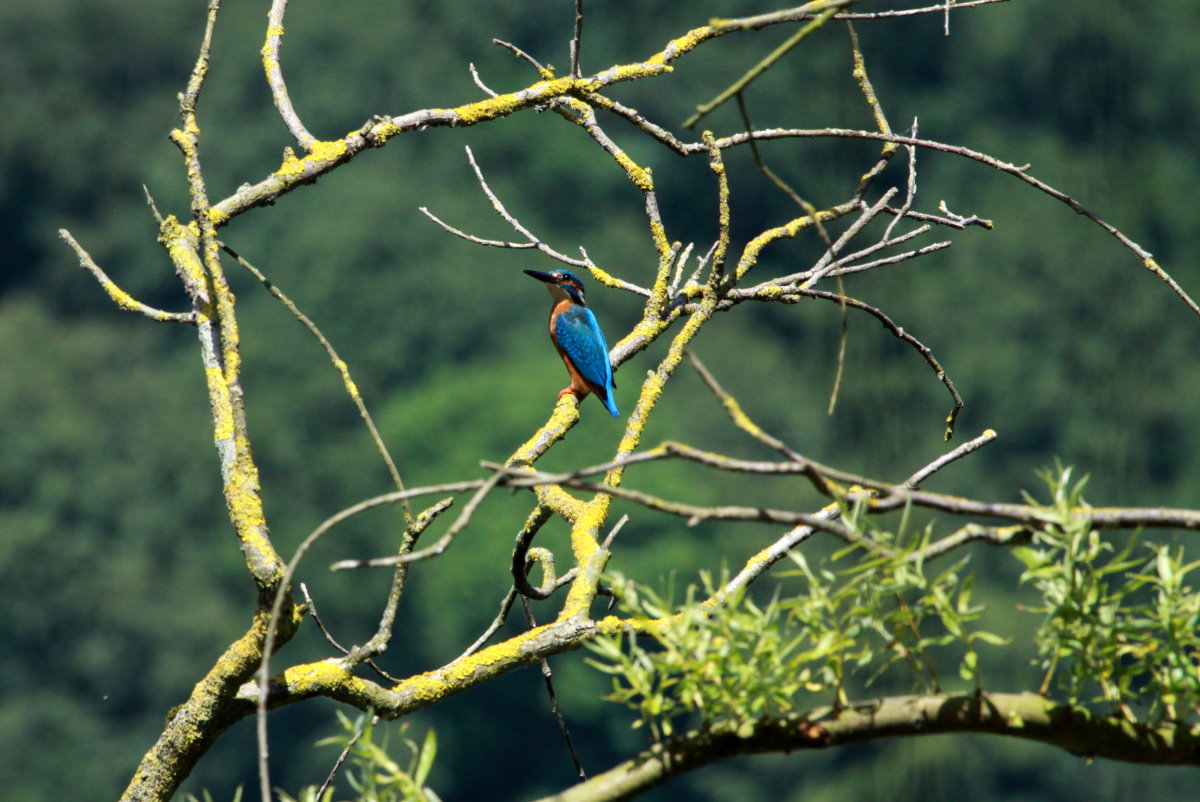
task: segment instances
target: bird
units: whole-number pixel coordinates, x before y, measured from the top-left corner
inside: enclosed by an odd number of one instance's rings
[[[592,311],[587,307],[582,284],[577,276],[567,269],[544,272],[527,269],[523,272],[545,283],[553,299],[549,317],[549,335],[565,365],[572,383],[558,394],[574,394],[580,403],[589,393],[594,393],[613,417],[620,417],[613,395],[615,386],[605,338]]]

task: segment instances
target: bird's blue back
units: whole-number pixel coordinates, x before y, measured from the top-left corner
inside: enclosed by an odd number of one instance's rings
[[[604,391],[597,394],[608,410],[615,417],[619,416],[613,397],[613,379],[606,341],[594,315],[586,306],[571,305],[556,318],[555,332],[557,343],[569,357],[582,377],[590,384]]]

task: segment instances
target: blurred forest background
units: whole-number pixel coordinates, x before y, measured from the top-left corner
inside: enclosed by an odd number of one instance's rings
[[[48,0],[0,4],[0,592],[0,786],[9,800],[115,799],[164,719],[248,619],[254,596],[224,511],[194,330],[119,312],[55,234],[66,226],[120,285],[151,305],[181,310],[184,299],[144,202],[144,183],[164,213],[188,216],[181,158],[167,139],[203,28],[204,2]],[[562,252],[581,246],[606,270],[645,284],[655,265],[637,191],[580,131],[552,115],[524,113],[473,129],[411,133],[223,229],[224,240],[267,273],[320,325],[348,362],[410,486],[478,476],[478,459],[501,460],[544,420],[565,377],[545,335],[546,293],[519,270],[553,268],[536,254],[489,251],[449,236],[418,213],[419,205],[478,235],[507,237],[465,162],[466,144],[514,215]],[[1033,472],[1059,459],[1092,476],[1087,495],[1096,504],[1197,506],[1200,320],[1102,230],[1011,178],[949,155],[919,153],[919,207],[989,217],[997,227],[955,233],[952,249],[847,283],[847,291],[883,309],[932,348],[965,398],[958,439],[995,427],[999,442],[939,475],[935,489],[1004,501],[1041,488]],[[1191,0],[1136,4],[1016,1],[953,14],[945,37],[940,14],[858,25],[870,74],[894,128],[984,151],[1020,165],[1081,201],[1147,248],[1193,295],[1199,291],[1200,6]],[[564,70],[573,11],[569,0],[496,3],[293,2],[281,57],[296,109],[318,138],[334,139],[371,117],[477,99],[468,63],[498,92],[533,83],[530,68],[490,42],[497,36]],[[883,479],[899,480],[942,451],[946,394],[919,357],[866,318],[851,315],[846,375],[835,415],[826,415],[841,321],[834,305],[767,308],[698,342],[697,351],[757,420],[811,459]],[[1047,747],[976,737],[945,736],[737,761],[708,768],[653,792],[647,799],[912,800],[1180,799],[1195,792],[1196,771],[1086,762]],[[228,264],[240,302],[247,406],[273,534],[284,556],[325,516],[388,487],[388,478],[334,372],[308,334],[249,276]],[[526,798],[571,784],[572,770],[533,667],[410,718],[414,735],[435,726],[441,746],[431,784],[447,799]],[[445,556],[414,571],[385,668],[422,671],[458,654],[490,620],[508,583],[508,557],[526,500],[504,496],[488,501],[489,521]],[[271,102],[259,58],[268,3],[240,2],[223,9],[199,116],[209,195],[214,201],[276,169],[289,138]],[[758,126],[872,126],[852,78],[845,26],[830,24],[749,90],[749,111]],[[363,517],[325,540],[300,571],[338,638],[354,644],[373,632],[389,576],[329,574],[332,559],[391,552],[399,529],[394,509]],[[747,0],[589,2],[583,49],[583,72],[642,58],[708,18],[774,10]],[[671,129],[795,30],[784,27],[722,38],[678,62],[674,75],[622,86],[612,94]],[[652,583],[750,553],[771,535],[750,525],[715,530],[641,512],[623,533],[611,567]],[[706,248],[715,235],[711,176],[701,158],[680,159],[618,122],[601,122],[656,178],[668,236]],[[623,709],[599,701],[607,683],[574,653],[555,660],[561,703],[588,769],[599,770],[643,744]],[[813,141],[765,145],[768,163],[818,206],[842,200],[878,150],[873,143]],[[291,790],[322,779],[336,752],[312,743],[338,730],[332,702],[313,702],[272,714],[273,782]],[[685,368],[645,445],[669,437],[747,457],[764,454],[727,424],[717,403]],[[730,154],[735,236],[790,219],[795,211],[740,152]],[[184,788],[223,800],[254,777],[251,721],[229,732]],[[678,465],[632,474],[633,485],[699,503],[742,500],[740,482]],[[1001,631],[1020,631],[1015,559],[982,549],[974,563]],[[590,400],[577,431],[546,462],[547,469],[608,458],[619,427]],[[1032,645],[1019,639],[985,654],[984,687],[1014,691],[1029,684]],[[589,298],[613,343],[637,320],[637,299],[589,283]],[[283,654],[289,664],[327,654],[309,624]],[[770,253],[803,266],[821,249],[813,234]],[[757,503],[807,492],[793,479],[756,487]],[[732,104],[704,122],[721,135],[742,128]],[[647,357],[627,363],[617,401],[628,403]],[[904,182],[899,157],[881,187]]]

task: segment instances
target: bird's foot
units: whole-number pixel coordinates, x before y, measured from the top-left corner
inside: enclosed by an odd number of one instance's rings
[[[583,396],[573,387],[567,387],[560,391],[558,395],[559,399],[565,395],[573,395],[577,401],[582,401]]]

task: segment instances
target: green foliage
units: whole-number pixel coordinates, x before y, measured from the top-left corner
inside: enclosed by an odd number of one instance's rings
[[[436,793],[426,785],[437,751],[436,732],[430,728],[420,744],[405,736],[408,725],[404,722],[400,726],[399,736],[403,746],[409,753],[407,762],[403,766],[389,755],[387,735],[378,742],[374,740],[376,722],[372,716],[361,715],[353,719],[337,711],[344,733],[318,741],[317,746],[334,745],[348,751],[347,781],[355,793],[354,802],[441,802]],[[318,789],[314,786],[306,789],[295,799],[281,792],[281,802],[317,802],[316,793]],[[332,802],[332,787],[321,797],[320,802]]]
[[[342,767],[347,782],[355,794],[351,797],[342,797],[353,802],[440,802],[438,795],[426,785],[437,751],[436,732],[428,729],[421,745],[406,737],[407,723],[400,724],[399,735],[403,747],[410,753],[404,767],[389,755],[387,734],[376,743],[376,723],[373,716],[361,715],[353,719],[336,710],[343,732],[318,741],[317,746],[334,745],[346,753],[346,765]],[[331,783],[325,788],[315,785],[305,787],[295,797],[277,788],[278,802],[335,802],[335,786]],[[211,794],[205,789],[198,800],[194,795],[186,795],[187,802],[214,802]],[[243,790],[239,786],[231,802],[240,802]]]
[[[657,741],[679,730],[679,718],[690,717],[690,724],[739,723],[801,711],[825,702],[837,709],[847,704],[851,678],[861,678],[856,687],[868,688],[887,673],[929,692],[940,690],[934,652],[956,658],[959,677],[981,687],[977,644],[1002,645],[1008,640],[974,626],[985,608],[972,601],[973,582],[966,557],[933,574],[914,554],[928,542],[928,530],[913,538],[863,527],[870,535],[860,544],[840,550],[816,568],[798,551],[790,555],[799,568],[781,576],[801,579],[799,590],[786,595],[781,589],[766,604],[758,604],[741,590],[726,596],[720,605],[697,602],[698,586],[688,586],[684,603],[676,609],[664,596],[614,577],[614,587],[624,610],[654,636],[650,647],[638,640],[633,630],[588,644],[595,657],[588,662],[614,679],[609,699],[628,706],[637,714],[633,727],[646,726]],[[709,574],[700,574],[705,598],[718,597],[718,586]]]
[[[856,688],[867,689],[882,678],[908,681],[920,692],[941,691],[937,667],[956,663],[958,676],[976,690],[985,690],[979,644],[1006,645],[1021,633],[1003,636],[977,626],[986,607],[973,601],[974,579],[967,556],[935,573],[918,556],[930,540],[930,528],[910,538],[863,525],[864,543],[842,549],[816,568],[800,551],[792,554],[802,586],[788,595],[779,589],[768,603],[759,605],[739,590],[719,605],[697,602],[700,588],[691,584],[678,608],[665,596],[616,578],[613,583],[625,611],[643,625],[593,643],[591,664],[612,677],[611,700],[628,706],[657,741],[687,726],[748,722],[830,704],[835,710],[848,703],[852,678],[863,678]],[[1154,543],[1139,548],[1136,536],[1119,548],[1076,513],[1088,506],[1081,495],[1087,479],[1074,481],[1069,467],[1041,473],[1052,499],[1042,507],[1046,526],[1032,534],[1032,544],[1012,549],[1026,568],[1020,582],[1035,586],[1043,601],[1031,610],[1045,616],[1031,636],[1044,677],[1042,693],[1056,686],[1070,703],[1105,703],[1111,712],[1132,721],[1193,723],[1200,704],[1200,594],[1187,583],[1200,561],[1186,561],[1184,550]],[[715,598],[719,586],[702,573],[703,597]],[[651,633],[653,643],[638,640],[634,629]]]
[[[1200,692],[1200,597],[1185,581],[1200,562],[1186,562],[1183,549],[1152,543],[1139,550],[1133,537],[1119,550],[1083,519],[1070,519],[1068,512],[1087,506],[1081,495],[1086,479],[1072,481],[1070,468],[1042,474],[1054,500],[1044,508],[1053,524],[1034,534],[1033,546],[1014,548],[1014,555],[1027,567],[1021,579],[1041,592],[1042,604],[1033,611],[1046,615],[1037,632],[1038,665],[1045,671],[1044,692],[1054,679],[1071,702],[1104,702],[1115,712],[1133,720],[1139,710],[1149,722],[1195,721]]]

